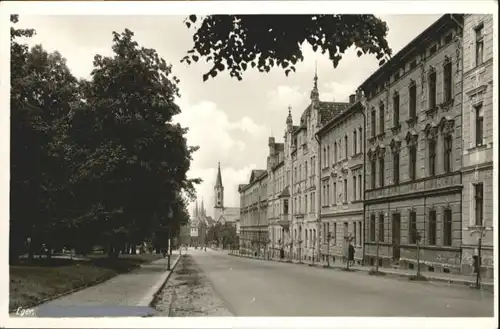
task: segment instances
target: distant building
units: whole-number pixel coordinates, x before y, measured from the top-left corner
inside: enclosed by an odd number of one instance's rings
[[[267,193],[268,175],[267,170],[252,170],[248,184],[244,185],[239,185],[240,201],[240,250],[249,253],[256,253],[263,255],[268,246],[269,239],[268,232]]]
[[[203,201],[202,199],[201,206],[202,207],[198,207],[198,202],[196,201],[194,210],[190,219],[189,224],[190,236],[189,245],[194,246],[203,246],[207,243],[206,239],[207,231],[210,225],[211,225],[212,219],[206,215]]]
[[[321,164],[322,163],[320,192],[321,196],[321,250],[321,261],[326,261],[329,256],[329,263],[341,262],[347,254],[349,243],[355,247],[355,260],[361,264],[363,257],[363,241],[362,237],[363,227],[363,187],[364,175],[363,166],[364,158],[363,147],[364,121],[363,117],[364,107],[355,95],[351,95],[349,107],[340,109],[333,115],[331,120],[321,127],[318,132],[322,154]]]
[[[415,269],[417,264],[416,243],[420,243],[420,261],[423,270],[448,273],[459,272],[461,267],[461,234],[462,210],[461,205],[462,185],[461,172],[462,150],[462,82],[461,29],[463,15],[448,15],[443,16],[413,40],[366,80],[361,86],[366,98],[366,186],[364,240],[365,260],[371,265],[375,264],[378,244],[380,264],[384,266],[399,266],[408,269]]]
[[[488,277],[493,277],[493,267],[494,263],[493,254],[494,231],[493,204],[494,200],[493,189],[493,125],[494,121],[493,84],[493,56],[494,28],[493,15],[467,14],[464,19],[463,46],[463,135],[463,165],[462,170],[463,188],[462,215],[462,272],[467,273],[472,273],[473,255],[478,255],[478,238],[483,231],[481,254],[481,261],[484,274]]]

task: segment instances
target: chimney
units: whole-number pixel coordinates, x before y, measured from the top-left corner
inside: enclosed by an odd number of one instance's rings
[[[350,104],[354,104],[356,99],[356,95],[355,94],[351,94],[349,97],[349,102]]]

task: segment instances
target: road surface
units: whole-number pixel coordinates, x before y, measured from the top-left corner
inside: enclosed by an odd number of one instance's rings
[[[414,282],[404,278],[370,276],[365,272],[345,272],[338,270],[311,267],[302,265],[250,259],[228,255],[227,252],[206,250],[207,252],[195,250],[188,252],[210,283],[215,293],[234,316],[354,316],[445,317],[493,317],[493,293],[444,283],[424,282]]]

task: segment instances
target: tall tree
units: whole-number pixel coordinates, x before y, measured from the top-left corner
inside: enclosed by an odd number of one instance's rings
[[[302,49],[304,43],[310,44],[315,52],[320,50],[323,54],[327,53],[335,68],[338,65],[345,51],[352,46],[356,47],[358,56],[365,54],[375,54],[381,66],[392,54],[386,39],[388,28],[386,23],[373,15],[339,15],[211,15],[200,18],[201,23],[197,26],[198,16],[190,15],[185,21],[186,26],[195,30],[193,38],[194,46],[182,60],[188,63],[196,62],[201,58],[213,64],[210,70],[203,75],[203,80],[216,77],[218,73],[227,70],[231,76],[241,80],[244,72],[250,67],[262,72],[268,72],[274,66],[282,67],[287,75],[294,70],[296,64],[304,60]]]
[[[125,242],[136,243],[153,234],[159,222],[166,224],[175,221],[173,214],[180,193],[194,194],[194,184],[199,183],[200,179],[188,179],[186,175],[192,159],[192,154],[198,147],[188,147],[185,136],[187,129],[172,123],[172,117],[181,112],[174,100],[178,93],[178,79],[172,75],[172,67],[159,57],[155,50],[141,47],[132,39],[133,33],[128,29],[121,34],[113,32],[113,57],[95,56],[91,81],[83,85],[86,104],[75,113],[70,133],[78,148],[77,163],[73,177],[80,197],[87,202],[87,213],[96,219],[94,225],[99,225],[103,234],[98,238],[110,242],[114,250]]]
[[[11,30],[11,222],[11,257],[23,252],[24,242],[30,237],[32,247],[45,243],[60,241],[64,235],[56,232],[63,227],[67,214],[62,206],[71,195],[67,195],[68,167],[69,163],[66,130],[70,118],[71,106],[79,101],[78,82],[70,72],[64,59],[58,52],[48,53],[39,45],[29,49],[28,45],[18,42],[19,38],[30,38],[36,31],[29,29],[17,29],[12,25]],[[11,23],[18,23],[18,15],[11,15]],[[55,239],[55,235],[59,235],[59,239]]]

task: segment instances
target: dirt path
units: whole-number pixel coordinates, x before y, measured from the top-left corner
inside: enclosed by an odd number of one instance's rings
[[[216,295],[210,283],[190,255],[183,255],[167,284],[154,300],[153,307],[159,311],[158,316],[183,317],[184,316],[232,316],[223,303]]]

